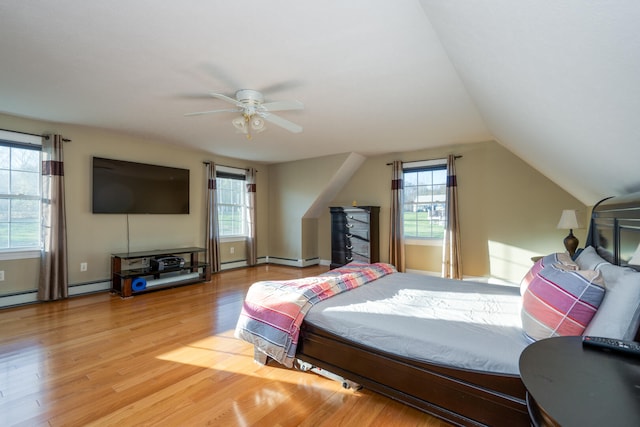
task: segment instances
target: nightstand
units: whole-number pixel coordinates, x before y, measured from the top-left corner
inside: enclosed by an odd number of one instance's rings
[[[520,374],[527,391],[527,404],[533,426],[540,426],[640,426],[640,357],[628,355],[592,347],[583,347],[581,337],[555,337],[537,341],[526,348],[521,355],[519,362]]]

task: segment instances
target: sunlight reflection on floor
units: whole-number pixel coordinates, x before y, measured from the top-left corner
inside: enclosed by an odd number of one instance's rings
[[[193,342],[157,356],[156,359],[207,368],[225,372],[261,378],[266,380],[282,382],[310,387],[320,387],[328,390],[354,394],[351,390],[344,389],[338,381],[328,379],[314,373],[285,368],[281,365],[271,366],[266,366],[256,363],[253,358],[253,346],[233,337],[233,329],[223,333]],[[216,350],[221,340],[233,340],[238,344],[230,346],[228,342],[224,344],[225,351]],[[231,347],[237,351],[231,352],[227,351]],[[270,390],[263,390],[268,394]]]

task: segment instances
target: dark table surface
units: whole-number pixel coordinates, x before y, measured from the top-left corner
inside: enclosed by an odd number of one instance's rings
[[[583,346],[581,337],[556,337],[538,341],[525,349],[520,358],[520,374],[529,394],[530,413],[542,412],[543,417],[533,422],[542,424],[553,423],[564,426],[640,426],[640,355],[626,355],[608,350]],[[542,419],[545,415],[549,417],[546,422]]]

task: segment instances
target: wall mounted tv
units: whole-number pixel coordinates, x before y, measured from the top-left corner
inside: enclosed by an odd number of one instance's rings
[[[189,214],[189,170],[163,166],[109,159],[97,157],[93,157],[92,164],[92,212],[108,214]]]

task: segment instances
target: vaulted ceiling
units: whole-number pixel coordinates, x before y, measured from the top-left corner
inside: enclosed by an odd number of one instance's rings
[[[603,197],[640,190],[640,176],[636,162],[640,154],[640,86],[640,2],[635,1],[467,0],[364,0],[309,2],[286,0],[241,0],[131,1],[32,0],[0,3],[0,112],[17,116],[124,131],[158,141],[205,150],[220,155],[270,163],[348,152],[370,155],[494,139],[589,206]],[[303,111],[283,111],[276,114],[303,127],[302,133],[291,133],[269,122],[265,131],[248,140],[230,124],[238,114],[227,112],[185,118],[185,113],[234,107],[207,94],[215,92],[233,96],[237,89],[262,90],[267,101],[298,100],[306,105]]]

